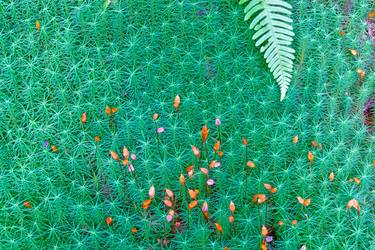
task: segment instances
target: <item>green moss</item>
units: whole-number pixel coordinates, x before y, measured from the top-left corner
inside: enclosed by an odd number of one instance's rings
[[[226,246],[236,249],[257,249],[262,239],[260,229],[262,224],[272,228],[274,239],[269,247],[280,249],[298,249],[304,244],[310,249],[372,249],[374,234],[373,186],[374,182],[374,136],[364,124],[362,110],[364,104],[374,92],[373,48],[366,32],[365,20],[371,7],[367,0],[354,3],[348,17],[342,4],[334,1],[314,1],[304,0],[293,3],[296,59],[293,79],[284,102],[279,102],[279,90],[261,55],[254,46],[247,23],[243,22],[243,8],[233,1],[115,1],[105,8],[102,1],[41,1],[37,2],[23,1],[4,1],[0,3],[0,140],[0,248],[9,249],[70,248],[161,248],[158,239],[168,237],[170,249],[222,249]],[[222,165],[210,171],[209,177],[215,180],[215,186],[207,194],[204,175],[198,168],[208,166],[199,131],[205,123],[210,130],[207,142],[209,161],[214,160],[213,145],[221,137],[223,154]],[[166,188],[173,190],[180,205],[181,228],[174,235],[166,217],[168,210],[163,203]],[[135,177],[109,156],[109,149],[120,153],[124,145],[138,157],[134,163]],[[156,186],[156,195],[147,213],[141,206],[151,185]],[[187,208],[190,198],[186,190],[200,188],[197,206],[189,212]],[[250,201],[256,193],[264,193],[270,199],[259,208]],[[361,207],[360,218],[354,208],[347,212],[346,205],[351,198],[357,199]],[[236,204],[235,223],[231,226],[228,220],[230,200]],[[210,220],[206,222],[200,210],[204,200],[208,201]],[[151,118],[154,113],[159,113],[158,126],[166,129],[157,137],[155,124]],[[199,146],[203,160],[196,160],[191,151],[191,145]],[[106,105],[120,109],[111,119],[105,115]],[[173,109],[173,99],[177,94],[182,97],[178,113]],[[190,181],[185,170],[192,163],[195,168],[194,178]],[[307,208],[297,202],[296,196],[312,199]],[[263,183],[269,183],[278,190],[271,198]],[[257,167],[245,172],[245,160],[252,160]],[[356,68],[366,70],[366,77],[360,82]],[[87,121],[83,129],[80,119],[82,112],[88,112]],[[186,187],[181,189],[178,177],[185,173]],[[314,153],[314,162],[310,164],[307,158],[308,150]],[[247,157],[242,140],[245,136],[249,142]],[[222,224],[223,234],[218,234],[214,222]],[[359,50],[360,56],[353,57],[348,48]],[[312,147],[312,139],[322,144],[322,149]],[[221,118],[220,132],[215,123],[215,117]],[[35,28],[36,18],[41,22],[40,33]],[[349,181],[353,177],[361,178],[359,185]],[[291,138],[298,133],[299,141],[294,145]],[[52,153],[50,145],[57,145],[58,153]],[[105,219],[112,216],[113,223],[107,226]],[[333,171],[336,176],[331,183],[328,176]],[[29,201],[33,207],[25,208],[23,201]],[[126,173],[126,193],[124,193],[124,173]],[[281,220],[285,221],[282,228],[276,223]],[[139,230],[135,235],[131,231],[133,226]],[[297,225],[291,226],[292,219],[298,220]],[[101,136],[100,142],[95,143],[94,138]],[[341,30],[345,30],[345,36],[338,35]],[[47,139],[50,146],[42,147]]]

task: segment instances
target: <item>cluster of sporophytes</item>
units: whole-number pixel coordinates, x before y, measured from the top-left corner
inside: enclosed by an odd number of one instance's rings
[[[296,1],[293,6],[296,60],[293,78],[284,101],[280,102],[280,91],[252,39],[252,33],[243,19],[243,7],[231,1],[113,1],[104,7],[102,1],[41,1],[23,7],[27,1],[4,1],[0,3],[1,34],[0,83],[0,248],[9,249],[71,248],[220,249],[368,249],[374,248],[374,200],[373,196],[374,174],[373,96],[375,80],[372,63],[374,16],[366,0],[343,5],[325,1]]]

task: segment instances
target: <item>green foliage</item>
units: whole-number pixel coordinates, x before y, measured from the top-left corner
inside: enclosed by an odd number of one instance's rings
[[[331,1],[293,0],[293,13],[297,64],[287,96],[283,102],[279,102],[279,91],[251,38],[252,32],[242,18],[243,8],[233,1],[113,1],[105,7],[102,1],[70,0],[0,1],[0,203],[0,249],[77,249],[136,249],[161,248],[158,239],[169,239],[167,248],[176,249],[257,249],[262,239],[260,232],[262,223],[273,230],[274,240],[267,246],[272,249],[298,249],[304,244],[310,249],[374,249],[374,171],[375,139],[363,122],[363,106],[374,92],[375,76],[372,62],[373,46],[368,36],[366,20],[370,5],[367,1],[357,1],[347,13],[344,7]],[[213,145],[221,137],[223,154],[221,166],[212,169],[208,175],[216,182],[208,194],[205,184],[206,177],[198,168],[207,166],[207,156],[201,141],[200,130],[205,123],[210,130],[207,143],[209,160],[214,160]],[[181,231],[173,234],[171,224],[165,220],[169,210],[163,203],[166,188],[173,190],[181,209],[175,209],[182,222]],[[133,163],[135,176],[124,166],[110,157],[109,151],[114,149],[120,156],[124,145],[138,157]],[[189,212],[186,205],[192,200],[185,191],[189,189],[200,189],[197,206]],[[156,194],[148,210],[144,212],[142,205],[152,184],[156,187]],[[265,193],[269,199],[259,207],[251,202],[253,194]],[[361,207],[360,217],[354,208],[346,210],[347,201],[357,199]],[[230,200],[235,203],[234,224],[228,223]],[[311,205],[304,207],[298,203],[296,196],[311,198]],[[177,94],[182,97],[179,112],[174,111],[173,100]],[[201,211],[205,199],[211,220],[206,222]],[[119,108],[117,112],[109,118],[105,112],[106,105]],[[262,183],[268,183],[277,188],[277,192],[271,196]],[[198,160],[191,151],[192,144],[199,147],[202,157]],[[193,179],[187,177],[186,168],[193,163],[195,171]],[[182,189],[178,178],[182,172],[186,177],[186,188]],[[256,167],[245,171],[246,156]],[[218,234],[213,222],[222,224],[223,234]],[[87,112],[87,122],[82,126],[80,119],[83,112]],[[356,69],[363,69],[367,74],[362,80],[358,75]],[[311,164],[306,157],[309,150],[315,155]],[[359,56],[351,56],[349,48],[359,50]],[[242,143],[244,136],[249,140],[248,151]],[[296,133],[300,137],[297,145],[291,142]],[[156,125],[152,118],[154,112],[160,114]],[[156,126],[166,129],[156,137]],[[331,172],[335,173],[335,181],[330,182],[328,177]],[[109,215],[114,220],[110,226],[105,223]],[[215,125],[215,117],[221,118],[220,128]],[[355,177],[361,180],[359,185],[349,181]],[[40,32],[35,27],[36,19],[41,22]],[[312,139],[323,147],[312,147]],[[98,143],[93,140],[96,135],[102,137]],[[56,145],[58,152],[53,152],[50,145]],[[25,207],[24,201],[30,201],[31,208]],[[277,223],[280,219],[285,222],[282,228]],[[131,231],[133,226],[139,230],[135,235]],[[290,224],[294,218],[299,222],[295,225]],[[42,146],[47,139],[49,147]]]
[[[251,0],[245,8],[245,21],[246,21],[253,17],[253,20],[250,25],[250,29],[254,29],[256,32],[251,38],[256,41],[256,46],[261,46],[261,52],[264,52],[264,57],[274,77],[277,81],[281,90],[280,102],[284,99],[292,77],[294,55],[295,51],[291,46],[294,37],[293,28],[291,24],[293,20],[288,17],[292,14],[291,12],[292,6],[283,0]],[[241,0],[239,4],[244,4],[250,0]]]

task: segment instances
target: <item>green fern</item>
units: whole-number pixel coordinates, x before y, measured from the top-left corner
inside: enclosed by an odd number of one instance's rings
[[[253,35],[252,39],[256,41],[256,47],[261,45],[261,50],[272,73],[279,85],[281,90],[281,102],[285,97],[286,93],[292,77],[291,73],[293,69],[294,49],[290,48],[294,35],[292,25],[291,26],[292,20],[287,16],[291,15],[291,10],[292,6],[284,1],[280,0],[251,0],[244,10],[245,14],[245,21],[249,20],[252,16],[256,15],[250,25],[250,28],[255,30],[255,34]],[[241,0],[240,5],[247,2],[250,0]]]

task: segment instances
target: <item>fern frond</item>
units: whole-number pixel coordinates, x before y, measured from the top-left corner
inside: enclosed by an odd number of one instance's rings
[[[281,101],[284,99],[292,77],[294,55],[295,51],[290,46],[293,40],[294,35],[292,25],[292,19],[287,16],[291,16],[291,10],[292,6],[283,0],[251,0],[245,8],[245,21],[246,21],[253,17],[250,28],[255,30],[255,33],[252,38],[256,42],[256,46],[261,46],[260,51],[264,53],[264,57],[274,77],[277,81],[281,90]],[[240,0],[240,4],[244,4],[250,0]]]

